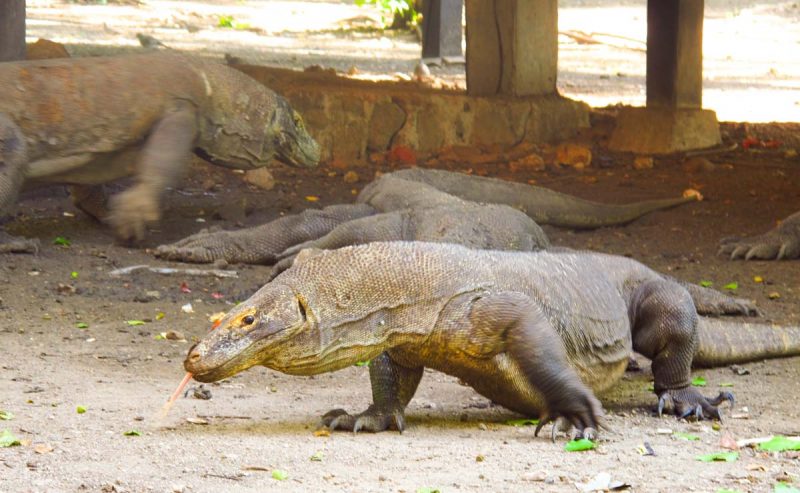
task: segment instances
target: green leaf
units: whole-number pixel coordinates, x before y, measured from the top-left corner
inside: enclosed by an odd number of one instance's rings
[[[368,366],[370,365],[370,361],[359,361],[355,363],[355,366],[360,367]]]
[[[69,247],[71,243],[70,240],[64,237],[60,236],[58,236],[53,240],[53,244],[60,246]]]
[[[688,433],[682,432],[674,432],[673,435],[677,438],[689,441],[694,441],[699,440],[699,436]]]
[[[0,447],[7,447],[18,446],[22,444],[8,429],[4,429],[0,435]]]
[[[310,461],[321,462],[323,459],[323,454],[321,451],[317,451],[310,457]]]
[[[516,419],[508,420],[504,423],[507,425],[520,427],[534,425],[532,426],[538,425],[539,421],[538,419],[532,419],[525,418],[521,419]]]
[[[166,333],[158,333],[160,334],[156,334],[154,337],[155,340],[166,340]]]
[[[718,386],[723,387],[734,387],[734,383],[730,382],[723,382],[718,384],[720,385]]]
[[[719,461],[732,462],[737,460],[739,456],[739,453],[735,451],[731,451],[727,452],[719,452],[697,456],[696,460],[704,462],[710,462]]]
[[[800,490],[784,482],[779,482],[775,484],[773,491],[775,493],[800,493]]]
[[[0,420],[11,420],[14,418],[14,414],[9,411],[1,410],[0,411]]]
[[[732,282],[723,286],[724,289],[733,291],[737,290],[739,286],[738,283],[739,282]]]
[[[440,493],[440,490],[437,488],[425,487],[421,487],[416,490],[416,493]]]
[[[706,379],[702,376],[697,376],[692,379],[691,384],[693,386],[699,387],[703,387],[707,385],[707,383]]]
[[[708,288],[714,285],[712,281],[702,280],[699,284],[703,287]]]
[[[777,435],[772,437],[769,441],[761,443],[757,446],[760,450],[771,451],[795,451],[800,450],[800,440],[791,439],[781,435]]]
[[[126,323],[130,326],[138,326],[145,325],[146,322],[145,322],[141,320],[127,320]]]
[[[73,279],[77,279],[79,276],[78,272],[77,271],[73,271],[70,273],[70,277]]]
[[[233,27],[234,21],[234,20],[233,16],[227,15],[221,15],[218,22],[218,27],[226,28],[230,28]]]
[[[86,407],[79,405],[78,407],[77,405],[76,411],[78,414],[82,414],[86,412],[87,411]]]
[[[717,493],[741,493],[741,491],[739,490],[725,489],[721,489],[716,492]]]
[[[78,322],[80,323],[76,323],[76,328],[81,329],[85,329],[89,328],[89,325],[87,323],[83,322]]]
[[[273,470],[271,475],[273,479],[275,479],[281,481],[288,479],[288,475],[289,474],[284,471],[280,470]]]
[[[124,436],[141,436],[141,432],[140,432],[137,430],[128,430],[123,433]]]
[[[593,441],[583,438],[584,439],[573,440],[569,442],[565,445],[565,450],[570,452],[583,451],[594,449],[596,445]]]

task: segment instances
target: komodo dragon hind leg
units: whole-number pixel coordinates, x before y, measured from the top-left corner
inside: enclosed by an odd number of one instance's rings
[[[535,432],[536,436],[545,424],[561,420],[561,425],[571,425],[577,429],[578,437],[593,438],[598,428],[604,426],[602,419],[603,413],[601,404],[591,391],[581,380],[569,361],[561,338],[540,310],[527,296],[517,293],[501,293],[475,301],[469,318],[472,325],[505,328],[506,349],[518,365],[529,385],[541,393],[545,401],[545,408],[542,412]]]
[[[405,429],[404,409],[414,395],[423,374],[423,368],[408,368],[394,362],[386,352],[370,361],[370,376],[373,398],[373,402],[366,411],[354,416],[341,409],[331,410],[322,417],[322,424],[333,430],[381,432],[393,427],[401,432]]]
[[[27,148],[25,138],[18,126],[4,114],[0,113],[0,215],[5,215],[15,204],[20,190],[23,184],[28,164]],[[0,253],[37,253],[39,246],[39,241],[15,237],[0,230]]]
[[[723,400],[733,402],[733,395],[725,391],[713,399],[708,399],[690,384],[690,368],[698,338],[696,328],[698,321],[697,312],[688,291],[673,280],[655,280],[643,284],[631,295],[631,316],[633,349],[651,359],[655,383],[655,393],[659,396],[658,407],[659,416],[663,411],[665,404],[670,403],[673,413],[680,418],[688,417],[722,419],[718,406]]]

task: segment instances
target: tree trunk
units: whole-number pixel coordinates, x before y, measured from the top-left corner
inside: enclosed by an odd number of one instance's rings
[[[26,55],[25,34],[25,0],[2,0],[0,3],[0,62],[5,61],[20,60],[24,59]]]

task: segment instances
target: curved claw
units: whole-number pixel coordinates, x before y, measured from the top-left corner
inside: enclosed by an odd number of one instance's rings
[[[671,405],[672,403],[672,398],[670,394],[666,392],[660,395],[658,401],[657,412],[659,417],[662,417],[664,408],[667,401],[668,400],[669,400]]]

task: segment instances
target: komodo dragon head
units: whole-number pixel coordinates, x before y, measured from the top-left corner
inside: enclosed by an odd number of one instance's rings
[[[201,123],[200,133],[196,152],[216,165],[237,169],[252,169],[270,165],[274,158],[290,166],[313,167],[320,162],[320,147],[309,133],[299,113],[292,108],[287,100],[252,78],[234,69],[218,64],[203,64],[200,73],[210,103],[207,114]]]

